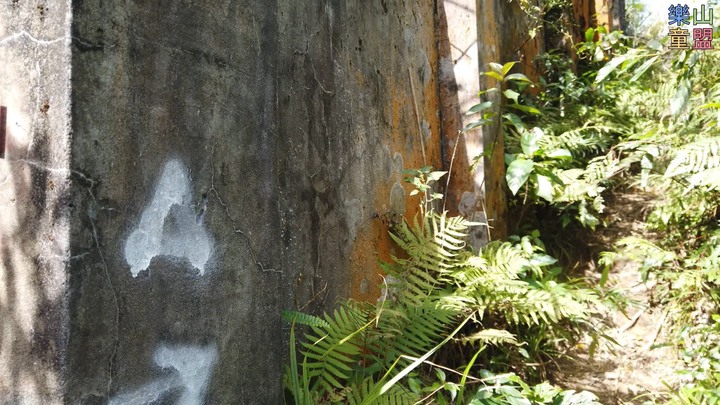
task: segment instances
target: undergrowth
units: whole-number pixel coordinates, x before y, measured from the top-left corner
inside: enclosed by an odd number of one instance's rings
[[[579,54],[585,57],[585,70],[575,75],[556,54],[547,54],[543,60],[554,81],[540,81],[540,92],[519,91],[505,102],[525,104],[525,113],[515,117],[504,114],[507,145],[507,176],[519,220],[518,229],[571,229],[576,222],[589,232],[604,224],[605,196],[609,193],[643,193],[653,196],[654,205],[649,208],[643,231],[614,241],[598,258],[601,285],[607,282],[609,273],[618,260],[631,260],[639,264],[640,275],[644,281],[652,280],[654,301],[647,304],[659,307],[671,321],[666,328],[686,368],[677,372],[686,377],[681,386],[668,386],[666,392],[653,399],[659,403],[700,404],[717,403],[720,384],[719,326],[720,282],[720,126],[720,55],[716,52],[690,51],[669,51],[665,45],[655,40],[633,47],[639,40],[628,38],[622,32],[607,33],[590,29],[586,34],[586,42],[579,47]],[[558,244],[549,242],[548,251],[553,252]],[[514,85],[503,81],[505,89]]]
[[[591,28],[577,49],[581,60],[576,71],[561,51],[542,55],[543,77],[538,84],[513,71],[515,63],[491,64],[485,75],[497,79],[497,88],[485,90],[504,95],[500,115],[489,100],[470,109],[480,117],[466,131],[499,119],[505,139],[506,178],[514,212],[516,236],[473,250],[465,243],[469,229],[477,224],[433,210],[433,200],[442,198],[431,185],[446,173],[424,168],[408,173],[422,199],[420,215],[391,229],[392,238],[406,255],[381,264],[385,273],[382,298],[376,303],[345,301],[335,311],[318,316],[291,311],[283,313],[291,326],[290,360],[284,377],[288,403],[402,404],[407,403],[500,404],[598,404],[594,394],[562,390],[544,381],[552,370],[550,365],[578,342],[591,338],[590,355],[600,343],[612,344],[600,316],[609,304],[623,309],[624,297],[606,287],[612,268],[619,259],[636,261],[643,280],[654,280],[654,304],[667,313],[674,344],[685,365],[683,387],[669,386],[666,392],[652,399],[658,403],[711,404],[720,400],[720,310],[720,214],[720,83],[720,56],[717,52],[669,51],[657,40],[643,42],[620,33]],[[597,258],[599,284],[580,278],[557,262],[562,243],[573,231],[590,233],[603,226],[608,193],[641,192],[655,197],[642,233],[616,240]]]
[[[514,242],[493,242],[475,252],[465,244],[469,227],[481,225],[433,211],[426,197],[421,204],[426,208],[410,223],[403,221],[392,229],[391,236],[408,258],[394,257],[392,263],[381,263],[385,273],[384,293],[376,304],[347,300],[333,312],[320,317],[289,311],[283,314],[291,324],[291,361],[286,372],[285,385],[295,404],[336,403],[363,404],[397,403],[520,404],[540,403],[595,404],[596,398],[592,394],[561,390],[547,383],[529,385],[521,376],[532,379],[541,375],[533,371],[531,364],[540,364],[562,345],[573,344],[582,333],[593,330],[599,339],[602,330],[593,317],[602,305],[598,292],[578,282],[563,279],[555,259],[546,254],[536,238],[523,237]],[[424,185],[440,176],[425,170],[421,183],[411,180],[427,194]],[[472,358],[459,364],[448,359],[464,357],[446,355],[455,352],[470,353]],[[298,348],[296,341],[297,325],[307,326]]]

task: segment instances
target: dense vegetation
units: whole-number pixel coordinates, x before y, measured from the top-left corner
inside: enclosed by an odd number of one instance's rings
[[[513,71],[514,63],[492,64],[486,74],[496,79],[504,100],[501,114],[493,115],[490,102],[481,102],[471,110],[482,117],[468,128],[501,119],[505,137],[508,192],[513,195],[514,236],[474,251],[465,245],[467,230],[478,225],[433,209],[439,197],[435,184],[445,173],[425,168],[407,172],[420,197],[421,213],[391,229],[393,238],[406,255],[383,265],[386,274],[382,297],[377,304],[349,301],[322,317],[290,311],[283,314],[291,325],[290,359],[285,380],[289,403],[403,404],[408,403],[501,404],[593,404],[599,401],[592,393],[564,390],[549,383],[558,359],[587,340],[590,356],[599,345],[614,345],[601,312],[632,304],[609,284],[616,261],[634,260],[644,281],[652,278],[654,301],[646,304],[662,308],[671,324],[671,340],[683,362],[683,384],[641,399],[650,403],[712,404],[720,400],[720,232],[718,205],[720,201],[720,98],[720,56],[717,52],[669,51],[663,42],[626,37],[623,33],[590,29],[577,49],[580,60],[576,69],[562,51],[543,54],[544,75],[538,84]],[[648,196],[643,232],[632,235],[620,235],[588,259],[596,264],[597,277],[582,277],[571,264],[576,253],[555,235],[590,236],[603,226],[608,196],[621,193]]]

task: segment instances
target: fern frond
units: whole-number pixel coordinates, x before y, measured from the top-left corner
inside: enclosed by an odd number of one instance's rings
[[[704,139],[685,145],[678,151],[665,172],[665,177],[673,177],[681,175],[694,174],[702,174],[704,171],[720,167],[720,137],[713,137]]]
[[[620,128],[616,126],[608,125],[596,124],[588,122],[584,126],[565,131],[557,135],[552,135],[546,136],[540,139],[540,146],[544,149],[550,151],[558,149],[565,149],[571,152],[574,157],[586,156],[589,153],[600,153],[607,150],[612,139],[611,133],[618,132]]]
[[[342,389],[344,385],[341,381],[345,381],[349,378],[361,352],[363,331],[368,324],[368,314],[356,306],[347,303],[336,310],[332,316],[325,314],[326,325],[311,326],[312,332],[305,335],[305,341],[302,345],[309,377],[315,380],[311,391],[329,392],[335,389]]]
[[[469,342],[473,343],[478,342],[482,344],[491,344],[497,346],[504,344],[518,345],[519,344],[515,336],[511,333],[505,330],[495,329],[484,329],[470,335],[466,336],[461,339],[464,342]]]
[[[296,311],[285,310],[287,311],[282,311],[282,318],[291,323],[294,322],[303,325],[328,328],[330,326],[328,322],[321,318],[316,316]]]
[[[394,385],[385,393],[374,400],[374,403],[378,405],[407,405],[416,403],[419,398],[406,389],[399,385]],[[370,376],[358,384],[349,386],[350,395],[347,399],[349,405],[362,405],[370,395],[376,388],[376,383]]]
[[[420,356],[435,345],[446,333],[449,326],[454,324],[460,311],[442,305],[441,301],[433,298],[416,305],[406,307],[401,311],[386,313],[379,319],[378,330],[382,331],[382,338],[374,342],[374,351],[385,354],[388,365],[402,354],[414,356]]]
[[[688,178],[688,188],[703,187],[707,187],[708,190],[720,190],[720,167],[714,167],[694,174]]]

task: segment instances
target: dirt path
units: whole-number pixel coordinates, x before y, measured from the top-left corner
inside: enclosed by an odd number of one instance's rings
[[[643,283],[636,263],[629,261],[617,262],[611,271],[608,284],[626,295],[634,304],[627,308],[625,314],[619,311],[611,311],[605,315],[611,327],[608,335],[616,341],[617,345],[608,342],[597,349],[591,360],[588,355],[589,341],[579,344],[572,352],[570,358],[560,362],[559,371],[555,373],[555,382],[564,388],[590,391],[597,394],[603,404],[641,404],[659,399],[659,393],[667,390],[666,384],[676,386],[680,377],[675,372],[680,364],[668,337],[670,323],[663,308],[653,304],[653,280]],[[589,244],[596,258],[600,251],[612,249],[613,243],[623,237],[634,235],[651,236],[643,227],[649,196],[617,194],[608,202],[607,217],[608,226],[598,232]],[[599,278],[599,271],[595,270],[593,263],[588,264],[586,276]]]

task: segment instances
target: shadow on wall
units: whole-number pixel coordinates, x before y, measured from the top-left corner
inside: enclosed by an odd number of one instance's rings
[[[0,166],[6,174],[0,181],[0,206],[2,210],[0,227],[0,360],[0,403],[33,403],[52,404],[60,402],[61,373],[64,366],[64,353],[67,341],[66,321],[67,317],[67,305],[65,293],[65,267],[70,258],[66,255],[68,207],[62,197],[66,194],[68,171],[46,167],[42,162],[48,157],[50,150],[41,118],[28,130],[32,137],[32,148],[22,157],[9,143],[6,158],[0,161]],[[8,143],[14,138],[10,130],[7,135]],[[14,120],[11,114],[8,121]]]
[[[464,109],[478,102],[477,93],[479,89],[479,75],[477,63],[477,48],[475,7],[474,0],[442,1],[437,3],[438,26],[439,76],[443,139],[443,169],[450,171],[445,191],[447,209],[451,215],[461,215],[472,221],[482,223],[486,222],[484,211],[484,176],[482,163],[472,172],[473,158],[482,154],[483,150],[482,133],[476,129],[463,133],[464,121]],[[470,241],[471,245],[477,248],[487,243],[488,233],[486,227],[475,227],[471,230]],[[464,25],[471,38],[458,35]],[[449,19],[453,22],[453,33],[449,29]]]

